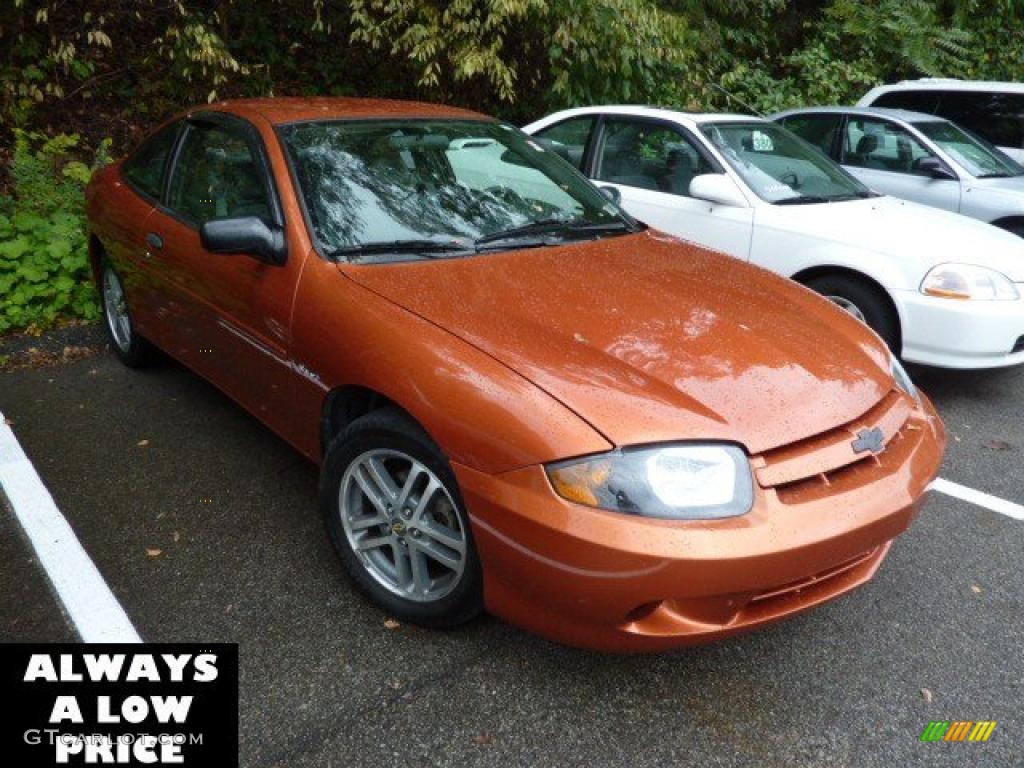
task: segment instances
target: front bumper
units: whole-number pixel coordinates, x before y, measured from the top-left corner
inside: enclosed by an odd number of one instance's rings
[[[910,437],[898,465],[865,483],[871,472],[846,480],[825,496],[801,492],[783,497],[773,488],[757,488],[754,508],[747,515],[723,520],[682,522],[648,519],[595,510],[568,502],[555,495],[542,467],[534,466],[498,475],[488,475],[455,465],[484,570],[486,605],[491,612],[536,633],[567,644],[618,652],[654,651],[711,641],[772,623],[828,601],[871,579],[895,538],[909,527],[941,462],[946,432],[928,402],[909,418]]]
[[[971,369],[1005,367],[1024,363],[1024,350],[1018,346],[1024,338],[1024,299],[1013,301],[962,301],[928,296],[916,291],[896,291],[893,298],[899,303],[903,335],[902,357],[909,362],[948,368]],[[1024,292],[1024,284],[1018,284],[1018,289]]]

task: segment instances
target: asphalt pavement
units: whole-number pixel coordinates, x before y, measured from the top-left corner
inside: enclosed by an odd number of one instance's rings
[[[856,592],[800,618],[715,645],[655,656],[614,657],[555,645],[488,617],[449,633],[399,626],[353,591],[328,541],[316,508],[317,469],[211,386],[169,360],[145,371],[128,371],[107,352],[48,367],[0,372],[0,407],[60,508],[143,638],[152,641],[223,641],[240,643],[241,765],[261,768],[315,766],[814,766],[1024,766],[1024,567],[1024,522],[936,493],[909,533],[899,539],[874,580]],[[954,373],[916,369],[911,372],[942,413],[951,434],[943,478],[1019,503],[1024,502],[1024,368],[998,372]],[[0,640],[57,641],[75,637],[12,514],[0,509]],[[998,720],[987,743],[921,743],[920,735],[930,720]]]

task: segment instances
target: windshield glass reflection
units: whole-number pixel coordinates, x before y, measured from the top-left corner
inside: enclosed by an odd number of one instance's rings
[[[547,235],[558,237],[594,237],[632,226],[626,216],[566,162],[511,126],[485,121],[461,120],[377,120],[314,122],[286,126],[281,132],[296,172],[315,237],[326,255],[365,261],[393,260],[393,255],[415,253],[451,256],[473,252],[476,243]]]
[[[768,202],[778,204],[829,202],[872,196],[866,187],[825,156],[817,149],[780,126],[762,122],[724,122],[702,125],[702,131],[720,152],[725,159],[759,197]]]
[[[914,124],[917,129],[950,155],[975,177],[984,178],[998,178],[1024,175],[1024,168],[1019,164],[994,146],[949,122],[927,121]]]

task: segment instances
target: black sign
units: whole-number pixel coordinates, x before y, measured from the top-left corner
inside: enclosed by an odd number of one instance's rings
[[[4,764],[25,768],[42,768],[49,766],[134,765],[160,766],[168,765],[227,768],[238,767],[238,646],[234,644],[0,644],[0,685],[6,704],[0,748]]]

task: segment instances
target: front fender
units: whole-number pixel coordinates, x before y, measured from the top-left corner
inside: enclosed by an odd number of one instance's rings
[[[328,393],[339,387],[356,386],[381,394],[408,412],[430,435],[452,461],[491,474],[563,458],[608,450],[613,446],[579,416],[518,373],[445,330],[383,298],[345,276],[334,265],[315,257],[304,271],[296,296],[293,323],[293,355],[296,366],[303,371],[298,396],[303,403],[317,404],[308,414],[311,444],[319,444],[319,411]]]

